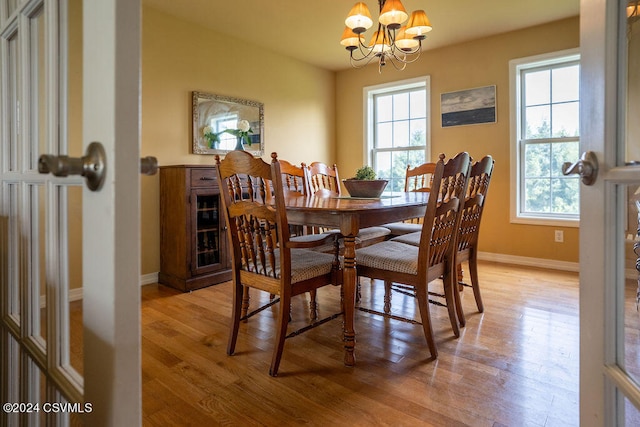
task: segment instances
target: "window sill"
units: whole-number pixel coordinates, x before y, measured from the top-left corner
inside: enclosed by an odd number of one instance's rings
[[[580,224],[579,219],[566,219],[550,218],[528,217],[511,217],[510,223],[517,224],[535,225],[544,226],[571,227],[575,228],[579,228]]]

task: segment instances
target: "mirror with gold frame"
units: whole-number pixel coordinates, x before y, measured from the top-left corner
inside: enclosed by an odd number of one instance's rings
[[[243,149],[256,156],[261,156],[264,152],[264,108],[263,103],[255,101],[194,91],[192,98],[193,134],[193,154],[219,154],[223,155],[233,150],[240,148],[237,144],[242,143]],[[238,130],[246,130],[247,125],[250,129],[244,133],[245,138],[238,138]]]

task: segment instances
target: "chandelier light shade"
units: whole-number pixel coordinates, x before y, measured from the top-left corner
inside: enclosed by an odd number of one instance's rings
[[[409,16],[406,11],[400,0],[387,0],[384,5],[381,11],[380,10],[379,23],[383,25],[390,29],[398,29],[404,21],[406,21]]]
[[[345,22],[348,28],[352,29],[356,34],[360,34],[364,32],[373,25],[373,22],[368,8],[366,4],[362,2],[359,2],[354,5],[349,14]]]
[[[374,59],[378,60],[380,73],[385,63],[390,62],[397,70],[403,70],[407,64],[416,61],[420,56],[422,49],[422,42],[426,37],[426,33],[432,30],[431,24],[424,10],[413,11],[409,16],[400,0],[378,0],[379,10],[378,26],[368,44],[365,43],[364,33],[373,26],[373,22],[370,11],[364,2],[358,2],[353,6],[345,20],[346,26],[340,42],[350,54],[350,60],[353,67],[358,68],[368,64]]]

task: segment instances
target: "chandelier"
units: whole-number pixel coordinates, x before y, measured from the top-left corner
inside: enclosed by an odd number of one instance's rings
[[[410,18],[400,0],[378,0],[380,11],[377,30],[373,34],[368,46],[365,42],[364,32],[372,26],[373,22],[367,5],[362,2],[356,3],[349,13],[345,21],[346,26],[340,42],[350,53],[350,63],[355,68],[359,68],[369,64],[372,60],[377,58],[380,72],[389,61],[397,70],[403,70],[407,63],[411,63],[417,60],[421,54],[422,42],[426,37],[426,33],[432,30],[431,24],[424,10],[417,10],[411,13]],[[403,26],[408,17],[408,22]]]

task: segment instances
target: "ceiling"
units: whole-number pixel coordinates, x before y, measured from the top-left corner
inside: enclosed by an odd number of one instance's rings
[[[213,0],[143,0],[143,4],[177,17],[212,29],[216,31],[329,70],[338,70],[350,67],[348,53],[339,43],[344,27],[344,20],[356,0],[235,0],[231,1]],[[419,9],[425,9],[434,29],[423,43],[424,49],[431,49],[578,15],[580,0],[402,0],[407,12]],[[374,0],[365,0],[376,23],[379,7]],[[371,37],[372,28],[366,34],[367,40]]]

